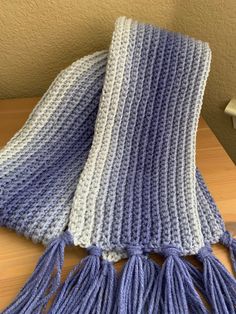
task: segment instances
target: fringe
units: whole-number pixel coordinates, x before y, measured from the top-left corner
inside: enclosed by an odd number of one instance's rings
[[[64,260],[64,254],[65,246],[73,243],[70,233],[67,231],[60,236],[58,238],[51,242],[43,255],[40,259],[33,273],[20,292],[16,298],[1,314],[16,314],[37,313],[41,313],[45,308],[48,302],[51,297],[57,290],[60,285],[61,273]]]
[[[222,243],[225,247],[229,248],[231,260],[233,265],[234,272],[236,275],[236,239],[233,238],[231,234],[227,231],[225,231],[221,237],[220,239],[221,245]]]
[[[101,259],[102,252],[100,248],[93,246],[88,249],[90,255],[83,259],[80,264],[74,268],[67,278],[57,296],[49,312],[50,314],[83,313],[99,313],[103,314],[112,313],[114,305],[116,286],[116,282],[117,282],[115,270],[111,262]]]
[[[149,306],[150,296],[159,272],[159,266],[151,260],[145,256],[140,248],[129,246],[127,250],[129,258],[122,271],[121,277],[119,281],[118,292],[116,306],[116,313],[122,314],[129,313],[147,313]]]
[[[210,246],[207,245],[201,249],[197,255],[199,259],[203,264],[203,279],[205,292],[208,300],[212,307],[214,313],[221,314],[221,313],[228,314],[236,313],[236,281],[226,269],[220,261],[213,255],[212,250]]]
[[[189,265],[190,264],[181,257],[181,252],[178,248],[171,246],[166,246],[162,253],[166,258],[166,259],[162,266],[152,294],[149,313],[173,313],[177,314],[198,313],[208,313],[199,295],[194,286],[194,281],[191,275],[194,275],[195,281],[200,283],[201,277],[199,272]]]
[[[60,289],[50,309],[48,314],[70,314],[74,313],[85,314],[111,314],[115,313],[122,314],[164,313],[183,314],[188,313],[203,314],[208,313],[196,289],[200,290],[211,306],[214,313],[219,314],[231,314],[236,313],[236,281],[213,254],[210,246],[206,246],[199,250],[197,257],[203,263],[203,272],[181,257],[181,252],[177,247],[167,246],[161,252],[166,258],[161,267],[149,258],[140,247],[127,246],[128,260],[124,266],[118,282],[114,267],[112,263],[101,258],[102,250],[94,245],[88,248],[89,255],[80,262],[70,273]],[[50,298],[57,290],[60,284],[61,272],[64,259],[64,252],[65,246],[73,243],[69,232],[65,232],[50,244],[38,263],[34,272],[15,300],[2,314],[43,313]],[[230,236],[226,233],[227,238],[221,241],[230,248],[234,251],[235,240],[227,240]]]

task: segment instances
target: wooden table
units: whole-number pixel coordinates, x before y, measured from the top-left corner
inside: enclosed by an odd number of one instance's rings
[[[199,125],[197,140],[197,163],[216,202],[220,209],[228,228],[235,233],[236,229],[236,168],[212,132],[201,117]],[[44,249],[42,245],[35,245],[30,241],[12,231],[1,227],[0,235],[0,310],[7,306],[17,293],[32,272],[37,261]],[[37,102],[39,98],[24,99],[0,100],[0,146],[3,146],[23,124]],[[63,273],[63,279],[76,263],[87,254],[85,250],[78,248],[67,248]],[[216,255],[231,272],[232,270],[227,250],[220,245],[215,245],[213,249]],[[119,269],[122,265],[121,261],[116,265]]]

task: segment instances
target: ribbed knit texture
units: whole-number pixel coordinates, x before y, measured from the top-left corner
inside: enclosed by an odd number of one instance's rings
[[[121,17],[117,22],[110,47],[105,79],[97,117],[94,137],[87,161],[80,176],[73,204],[68,230],[73,234],[75,244],[85,247],[95,244],[107,251],[121,251],[130,245],[141,247],[146,250],[162,251],[163,247],[170,244],[181,249],[183,254],[195,254],[203,245],[205,235],[205,242],[217,242],[224,230],[224,226],[213,202],[198,172],[196,177],[195,150],[197,125],[201,107],[203,94],[209,69],[211,53],[207,44],[189,37],[144,24],[139,23]],[[203,223],[201,227],[200,219]]]
[[[183,248],[186,253],[194,252],[203,242],[216,243],[224,230],[224,225],[217,208],[199,172],[195,172],[195,136],[203,92],[209,67],[210,53],[208,45],[188,37],[121,18],[117,22],[111,45],[107,64],[107,52],[99,52],[79,60],[60,73],[30,116],[26,124],[0,152],[0,219],[1,225],[14,229],[37,242],[41,241],[46,243],[57,237],[66,227],[78,178],[89,154],[89,159],[79,182],[70,223],[70,229],[74,236],[76,245],[87,246],[94,243],[109,251],[108,256],[112,259],[120,258],[120,250],[128,244],[140,244],[150,248],[160,249],[160,245],[171,243]],[[99,109],[94,140],[93,134],[98,105]],[[102,93],[105,73],[106,77]],[[93,139],[93,147],[89,153]]]
[[[1,225],[14,229],[37,242],[41,241],[46,243],[57,237],[66,227],[77,180],[87,157],[92,140],[96,115],[104,77],[107,56],[106,52],[99,52],[78,61],[60,73],[32,113],[24,126],[0,152],[0,221]]]

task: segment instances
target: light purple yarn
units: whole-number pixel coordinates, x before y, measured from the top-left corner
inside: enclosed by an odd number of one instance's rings
[[[50,297],[59,288],[65,245],[79,245],[88,249],[88,255],[69,275],[60,289],[49,313],[118,313],[122,314],[165,313],[208,313],[197,292],[196,287],[205,295],[215,313],[235,314],[236,282],[212,253],[210,245],[220,242],[229,248],[235,266],[236,242],[226,230],[218,209],[195,163],[196,133],[211,56],[208,44],[187,36],[124,18],[118,18],[109,51],[102,51],[79,60],[60,73],[31,115],[25,125],[0,152],[0,224],[21,233],[37,242],[42,242],[48,245],[33,274],[14,301],[3,313],[9,314],[42,313]],[[118,279],[112,263],[125,256],[129,258]],[[184,259],[184,255],[196,255],[203,265],[203,272]],[[148,255],[152,252],[163,254],[165,260],[162,266],[156,265]]]
[[[209,70],[211,54],[208,44],[183,35],[123,18],[117,20],[110,47],[103,89],[100,100],[92,146],[77,185],[70,217],[69,229],[74,239],[75,245],[86,247],[95,244],[107,252],[112,252],[108,258],[114,260],[113,252],[123,252],[129,244],[149,251],[161,252],[166,245],[172,245],[180,249],[183,255],[196,254],[205,243],[217,243],[224,231],[224,225],[214,202],[198,170],[196,170],[195,157],[196,134],[204,90]]]
[[[77,61],[59,74],[34,110],[24,126],[0,152],[0,224],[21,233],[37,242],[42,242],[46,244],[60,235],[67,225],[73,197],[79,175],[83,168],[91,145],[98,105],[103,83],[107,58],[107,52],[99,52]]]
[[[106,165],[100,188],[101,193],[96,202],[97,212],[104,205],[102,229],[94,227],[94,234],[104,243],[108,237],[110,242],[105,248],[111,250],[116,248],[117,241],[121,241],[122,245],[136,243],[137,234],[140,238],[140,244],[148,243],[154,248],[162,242],[168,244],[170,237],[168,229],[162,226],[162,222],[179,229],[173,237],[176,245],[181,246],[181,241],[179,222],[175,212],[186,208],[186,197],[179,200],[175,196],[184,193],[180,190],[182,181],[176,181],[178,189],[173,191],[174,179],[166,173],[170,167],[177,167],[179,174],[184,165],[184,155],[178,155],[184,148],[182,139],[189,125],[187,118],[196,126],[201,103],[196,104],[199,86],[192,81],[202,78],[204,84],[203,65],[207,63],[209,51],[206,45],[188,37],[150,26],[133,23],[130,27],[129,43],[126,50],[120,52],[120,59],[126,56],[119,99],[119,110],[114,121],[113,132],[117,134],[118,124],[122,122],[124,126],[119,128],[119,136],[113,141],[117,146],[116,151],[111,144],[109,149],[114,162]],[[0,153],[0,209],[0,221],[2,226],[14,229],[37,242],[41,241],[46,243],[58,236],[66,227],[78,178],[84,167],[92,142],[95,122],[104,80],[107,61],[107,52],[100,52],[77,61],[59,75],[41,100],[25,125]],[[202,231],[205,241],[209,243],[217,242],[224,229],[224,225],[214,202],[198,170],[196,173],[197,207],[201,221]],[[140,231],[132,229],[132,235],[129,230],[130,219],[140,228],[140,219],[144,222]],[[111,212],[115,212],[113,231],[111,235],[107,234],[107,225],[111,226]],[[161,213],[164,206],[169,208],[169,218]],[[102,193],[109,190],[104,203]],[[123,239],[119,239],[116,229],[118,227]],[[187,217],[184,213],[182,223],[186,223]],[[191,237],[190,228],[185,235]],[[186,151],[193,140],[186,144]],[[193,70],[189,73],[191,61]],[[119,41],[123,43],[125,35]],[[121,227],[121,220],[126,220]],[[109,67],[106,74],[109,78]],[[167,192],[167,185],[171,192]],[[133,186],[133,191],[128,188]],[[180,207],[175,207],[178,202]],[[186,127],[180,127],[185,123]]]

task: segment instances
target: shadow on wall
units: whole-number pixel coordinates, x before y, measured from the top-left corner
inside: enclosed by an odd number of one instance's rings
[[[0,98],[10,98],[40,96],[45,92],[58,73],[65,68],[78,59],[84,56],[99,50],[107,49],[110,39],[110,28],[108,23],[102,23],[100,18],[94,18],[88,21],[80,15],[79,17],[75,16],[68,17],[69,13],[66,15],[66,4],[61,3],[53,12],[54,7],[43,15],[39,13],[44,10],[44,6],[32,10],[24,20],[21,15],[23,10],[18,4],[19,8],[15,13],[14,21],[10,23],[6,22],[0,34],[10,27],[11,36],[3,34],[2,47],[0,42],[0,53],[1,59],[0,64],[1,68],[0,77]],[[1,24],[1,11],[0,13],[0,26]],[[70,8],[69,12],[74,9],[76,8]],[[65,16],[62,15],[65,10]],[[50,22],[48,20],[50,14]]]
[[[172,21],[171,28],[176,31],[182,32],[203,40],[209,42],[212,52],[212,61],[210,74],[207,83],[202,114],[208,124],[214,132],[221,143],[236,165],[236,131],[232,126],[231,118],[224,113],[225,108],[230,99],[236,96],[236,81],[235,77],[236,69],[236,3],[234,0],[220,1],[216,0],[212,1],[207,1],[201,0],[199,1],[177,1],[175,9],[174,17]]]

